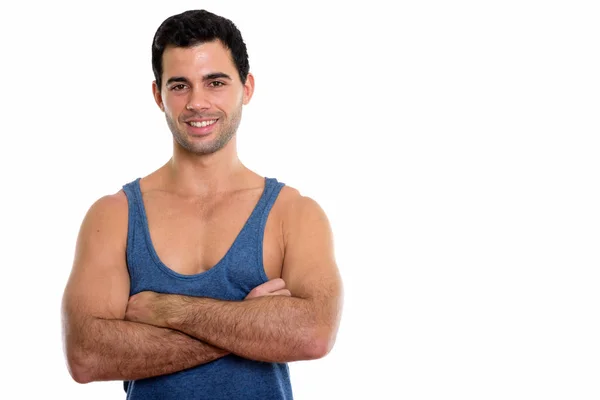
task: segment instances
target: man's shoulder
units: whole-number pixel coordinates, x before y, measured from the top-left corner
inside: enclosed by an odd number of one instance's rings
[[[291,186],[285,185],[282,188],[278,199],[283,218],[288,224],[301,223],[303,219],[309,218],[310,219],[316,216],[325,217],[325,213],[318,201],[311,197],[304,194],[298,189]]]
[[[299,198],[299,197],[303,197],[299,190],[294,187],[293,187],[286,184],[281,187],[281,190],[278,196],[278,200],[282,203],[286,203],[292,202]]]
[[[124,219],[126,220],[128,212],[128,203],[127,196],[122,188],[115,193],[103,195],[95,201],[90,207],[87,213],[87,217],[96,219],[109,220],[119,219],[120,220]]]
[[[293,212],[299,205],[299,204],[304,202],[305,196],[301,193],[299,189],[294,187],[287,185],[283,185],[278,196],[277,202],[278,202],[282,211],[286,213]]]
[[[119,209],[127,206],[127,197],[125,193],[124,189],[120,189],[116,192],[111,194],[107,194],[102,196],[96,200],[93,206],[96,206],[102,208],[115,209],[115,208]]]

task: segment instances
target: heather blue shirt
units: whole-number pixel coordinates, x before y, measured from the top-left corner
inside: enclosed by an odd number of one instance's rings
[[[131,283],[130,296],[145,290],[158,292],[207,297],[225,300],[243,300],[250,290],[268,280],[263,267],[263,237],[267,217],[283,185],[274,178],[265,178],[265,186],[262,194],[252,213],[225,256],[213,267],[207,271],[194,275],[182,275],[170,269],[160,260],[152,243],[138,178],[123,186],[129,205],[129,219],[126,258]],[[136,400],[202,399],[213,400],[259,399],[264,400],[293,400],[288,367],[287,363],[272,363],[249,360],[232,354],[214,361],[176,373],[124,383],[127,399]]]

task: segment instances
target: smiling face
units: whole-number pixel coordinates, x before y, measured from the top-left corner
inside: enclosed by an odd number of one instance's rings
[[[169,127],[176,143],[186,151],[199,155],[214,153],[224,147],[235,134],[240,123],[243,105],[247,104],[252,96],[254,85],[253,77],[249,73],[245,85],[241,81],[231,57],[230,51],[217,40],[190,47],[166,47],[162,57],[163,70],[162,77],[162,89],[153,83],[154,99],[164,113]]]

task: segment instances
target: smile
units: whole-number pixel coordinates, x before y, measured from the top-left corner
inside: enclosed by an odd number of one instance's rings
[[[194,127],[205,127],[213,124],[217,121],[215,118],[214,120],[198,121],[192,121],[188,122],[188,124]]]

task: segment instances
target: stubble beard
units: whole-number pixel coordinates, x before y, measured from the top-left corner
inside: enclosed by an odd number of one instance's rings
[[[173,119],[165,113],[167,124],[173,135],[174,140],[184,149],[189,152],[196,155],[205,155],[214,153],[223,148],[231,139],[235,135],[241,120],[242,108],[241,103],[237,110],[231,114],[231,118],[225,120],[221,115],[217,123],[221,125],[218,131],[212,134],[217,136],[211,140],[200,143],[195,143],[188,139],[186,132],[179,129]]]

